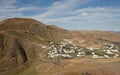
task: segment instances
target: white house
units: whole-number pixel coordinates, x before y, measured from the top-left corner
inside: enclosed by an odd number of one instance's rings
[[[99,56],[95,54],[91,57],[94,58],[99,58]]]
[[[111,58],[107,55],[104,55],[105,58]]]

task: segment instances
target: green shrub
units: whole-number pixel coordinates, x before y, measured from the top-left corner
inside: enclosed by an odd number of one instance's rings
[[[98,56],[103,56],[107,54],[106,52],[99,50],[95,50],[95,54],[100,55]]]
[[[91,55],[92,51],[87,49],[85,51],[86,56],[87,55]]]

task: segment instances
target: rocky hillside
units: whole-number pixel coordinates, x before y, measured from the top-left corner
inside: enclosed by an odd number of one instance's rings
[[[39,54],[37,53],[40,52],[41,56],[40,56],[41,58],[47,54],[43,53],[47,51],[44,50],[43,52],[40,44],[48,44],[49,41],[59,41],[63,39],[63,38],[68,36],[68,31],[63,29],[57,29],[53,27],[55,26],[48,26],[42,23],[32,19],[20,18],[10,18],[12,19],[7,19],[0,22],[0,72],[8,71],[14,69],[18,68],[27,63],[28,64],[29,62],[29,64],[37,58]]]
[[[53,25],[46,25],[38,21],[32,19],[24,18],[9,18],[11,19],[7,19],[0,22],[0,75],[7,75],[10,73],[12,74],[10,75],[14,75],[18,73],[18,69],[20,72],[22,67],[22,70],[26,68],[24,65],[28,64],[30,65],[35,62],[38,64],[39,61],[52,61],[55,63],[60,64],[59,62],[63,59],[74,58],[78,58],[76,57],[83,58],[93,58],[91,57],[98,58],[111,58],[116,57],[114,58],[119,58],[120,50],[120,36],[117,34],[111,32],[97,31],[71,31],[63,29]],[[14,71],[17,71],[15,74]]]

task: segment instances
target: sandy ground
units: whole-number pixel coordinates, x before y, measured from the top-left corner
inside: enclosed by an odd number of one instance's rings
[[[64,60],[63,63],[62,61],[60,65],[56,65],[52,63],[48,62],[42,62],[36,66],[36,68],[38,75],[120,75],[120,59],[88,59],[84,58],[80,59],[77,58],[75,59]]]

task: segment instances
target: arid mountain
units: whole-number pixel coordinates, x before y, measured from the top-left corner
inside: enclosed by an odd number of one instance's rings
[[[64,72],[60,64],[60,68],[59,66],[52,63],[56,63],[56,60],[59,61],[61,60],[61,56],[59,60],[59,57],[53,59],[47,57],[48,50],[47,46],[51,46],[50,43],[52,43],[52,46],[58,46],[59,48],[59,42],[63,42],[68,43],[65,48],[66,49],[71,46],[72,47],[76,47],[73,45],[76,45],[82,48],[87,47],[97,47],[102,48],[105,43],[116,44],[114,45],[120,46],[120,36],[117,34],[111,32],[99,31],[71,31],[63,29],[53,25],[46,25],[42,23],[32,19],[22,18],[9,18],[11,19],[7,19],[0,22],[0,75],[18,75],[19,72],[20,74],[21,75],[37,75],[36,72],[37,70],[38,74],[39,75],[45,75],[49,72],[51,73],[48,75],[58,75],[63,73],[66,73],[63,75],[69,75],[68,71],[66,71]],[[62,65],[65,66],[64,69],[66,70],[68,68],[73,69],[71,68],[75,66],[69,67],[74,63],[70,61],[64,61]],[[94,74],[95,73],[89,74],[78,74],[77,70],[75,70],[75,74],[72,71],[73,75],[105,75],[107,73],[101,74],[97,74],[99,73]],[[65,62],[71,62],[70,65],[63,65],[67,63]],[[70,55],[75,57],[75,53],[74,53]],[[45,65],[46,61],[49,64]],[[77,62],[75,63],[79,66],[80,66]],[[100,72],[102,72],[103,71],[99,71],[100,69],[97,70]],[[53,66],[57,66],[58,67],[58,68],[57,68]],[[54,70],[50,69],[53,67]],[[41,74],[42,70],[44,73]],[[113,74],[116,75],[120,75],[118,74]],[[60,73],[58,72],[63,71]],[[43,67],[40,66],[44,65],[43,66]],[[36,65],[37,63],[37,67]]]

